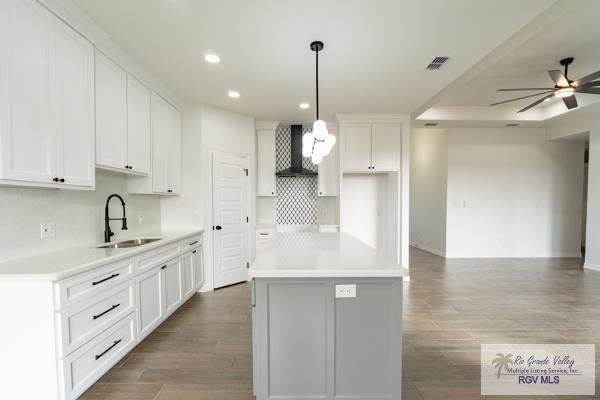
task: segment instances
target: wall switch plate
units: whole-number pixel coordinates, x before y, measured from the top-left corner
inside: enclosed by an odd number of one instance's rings
[[[138,215],[138,224],[141,225],[144,223],[144,217],[142,215]]]
[[[55,237],[56,233],[55,227],[55,223],[53,222],[49,222],[51,223],[41,223],[40,226],[40,235],[41,239],[43,239]]]
[[[335,297],[338,298],[355,298],[356,296],[356,286],[355,284],[352,284],[348,285],[335,285]]]

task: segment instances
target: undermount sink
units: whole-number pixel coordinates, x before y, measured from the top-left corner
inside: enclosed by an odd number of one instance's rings
[[[97,247],[99,248],[116,248],[114,249],[123,248],[128,248],[135,247],[161,240],[161,238],[143,238],[141,239],[137,239],[127,240],[115,243],[110,243],[103,245]]]

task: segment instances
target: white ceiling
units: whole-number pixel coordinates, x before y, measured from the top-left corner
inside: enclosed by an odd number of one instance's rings
[[[151,72],[160,78],[185,102],[209,104],[255,116],[259,119],[289,122],[308,122],[314,118],[314,54],[308,47],[312,40],[324,40],[325,48],[320,57],[321,75],[321,118],[330,119],[339,113],[411,113],[555,2],[551,0],[524,1],[520,0],[331,0],[327,1],[309,0],[292,2],[287,0],[72,0],[75,4],[100,25],[118,44]],[[563,51],[547,52],[543,66],[532,57],[519,67],[535,76],[537,69],[548,69]],[[432,72],[423,69],[435,56],[451,56],[443,70]],[[218,53],[223,61],[218,65],[207,65],[202,54],[208,50]],[[590,61],[585,51],[574,68],[575,76]],[[488,80],[510,77],[504,68],[484,78]],[[488,98],[466,95],[459,102],[488,102]],[[240,91],[241,99],[229,99],[226,94],[231,88]],[[298,103],[309,100],[313,108],[300,111]],[[503,84],[521,84],[502,80]]]
[[[495,92],[498,88],[532,87],[553,87],[553,83],[546,70],[555,69],[563,70],[558,61],[566,57],[575,57],[575,61],[569,68],[569,77],[575,80],[600,69],[600,53],[598,46],[600,42],[600,24],[598,20],[600,13],[600,0],[570,0],[574,7],[554,23],[549,24],[505,57],[464,85],[446,93],[444,98],[435,106],[486,106],[492,103],[536,93],[537,92]],[[521,108],[537,100],[540,96],[509,103],[498,107],[512,107]],[[579,103],[584,105],[600,100],[600,96],[585,94],[577,94]],[[543,105],[549,107],[558,100],[553,99]],[[561,104],[563,113],[567,108]]]

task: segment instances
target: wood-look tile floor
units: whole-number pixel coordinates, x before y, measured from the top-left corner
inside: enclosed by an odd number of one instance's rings
[[[416,249],[411,249],[411,282],[404,285],[403,400],[467,400],[480,398],[480,373],[479,346],[483,343],[594,343],[600,349],[600,273],[582,271],[580,259],[487,259],[447,260]],[[98,399],[211,400],[252,400],[251,317],[249,285],[241,284],[212,292],[195,295],[81,397],[86,400]],[[577,396],[572,399],[600,398],[600,362],[596,356],[596,396]],[[499,397],[506,400],[520,397]]]

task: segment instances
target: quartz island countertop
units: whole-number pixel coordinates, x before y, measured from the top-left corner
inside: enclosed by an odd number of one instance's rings
[[[348,233],[333,233],[300,232],[296,233],[276,233],[266,246],[262,249],[249,269],[249,278],[328,277],[401,277],[408,276],[408,270],[403,268],[392,259],[381,252],[371,247]]]
[[[203,233],[204,229],[190,229],[186,230],[164,230],[154,231],[117,241],[115,243],[123,240],[139,238],[161,238],[161,240],[135,247],[111,249],[97,248],[104,243],[81,246],[7,261],[0,263],[0,280],[25,278],[32,279],[56,281],[94,268],[98,266],[123,259],[174,242]]]

